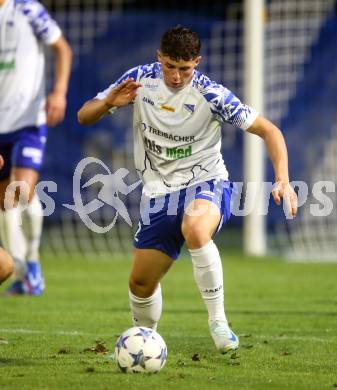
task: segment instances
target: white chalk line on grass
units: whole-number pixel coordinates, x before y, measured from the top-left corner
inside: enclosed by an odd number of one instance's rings
[[[99,335],[96,333],[90,333],[79,331],[73,330],[75,331],[52,331],[54,332],[40,330],[26,329],[23,328],[13,329],[0,328],[0,333],[21,334],[35,334],[50,335],[71,336],[89,336],[98,337]],[[100,334],[100,336],[109,336],[113,336],[113,334]]]
[[[117,335],[113,332],[109,334],[103,333],[91,333],[74,330],[72,331],[49,331],[37,330],[21,328],[16,329],[0,328],[0,339],[1,337],[1,333],[14,334],[31,334],[53,336],[72,336],[76,337],[81,336],[88,336],[96,338],[103,337],[117,337]],[[239,337],[241,341],[247,340],[248,343],[250,339],[272,340],[279,341],[283,340],[304,341],[328,343],[332,342],[330,338],[325,339],[317,337],[311,336],[300,336],[284,335],[280,336],[264,335],[253,335],[249,336],[245,335],[240,336],[239,333]]]

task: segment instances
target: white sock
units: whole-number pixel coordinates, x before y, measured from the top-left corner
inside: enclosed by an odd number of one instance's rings
[[[221,259],[217,248],[212,239],[211,241],[201,248],[195,249],[188,249],[191,255],[195,280],[208,311],[209,323],[216,321],[227,321],[224,309],[223,274]]]
[[[27,250],[26,259],[31,262],[33,261],[35,262],[39,261],[39,250],[42,230],[43,220],[43,212],[41,203],[37,195],[35,194],[32,200],[27,207],[23,212],[23,221],[24,233],[26,238],[27,244]]]
[[[151,328],[155,330],[157,329],[157,325],[162,313],[162,297],[161,288],[160,283],[153,295],[147,298],[142,298],[135,296],[129,289],[129,299],[133,322],[134,326],[143,326]]]
[[[6,250],[12,255],[14,262],[14,277],[17,279],[22,280],[26,273],[27,269],[26,263],[25,261],[27,249],[27,245],[25,237],[23,231],[21,221],[21,211],[19,207],[18,207],[4,211],[0,209],[0,231],[1,241],[4,248]]]

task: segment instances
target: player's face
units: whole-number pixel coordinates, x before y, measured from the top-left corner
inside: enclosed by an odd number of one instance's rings
[[[164,55],[158,50],[158,59],[162,66],[163,75],[166,85],[170,87],[179,89],[184,87],[191,81],[195,67],[200,63],[201,57],[199,56],[194,59],[187,61],[180,59],[179,61],[171,59],[170,57]]]

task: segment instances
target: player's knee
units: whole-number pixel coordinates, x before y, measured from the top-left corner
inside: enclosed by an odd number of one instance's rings
[[[129,288],[132,293],[133,294],[138,297],[143,298],[147,298],[151,296],[154,292],[157,286],[156,284],[152,283],[150,283],[144,279],[136,276],[131,275],[129,279]]]
[[[183,224],[182,227],[182,233],[186,242],[187,247],[190,249],[195,249],[200,248],[207,244],[211,239],[211,235],[208,231],[203,225],[197,224]]]
[[[4,281],[13,273],[14,269],[14,264],[12,258],[6,251],[1,248],[0,249],[0,284]]]

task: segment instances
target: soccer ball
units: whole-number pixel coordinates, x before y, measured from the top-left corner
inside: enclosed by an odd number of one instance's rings
[[[167,348],[164,340],[157,332],[152,329],[145,327],[134,327],[125,331],[117,340],[115,348],[115,356],[118,366],[122,372],[142,372],[155,373],[160,371],[166,363],[167,355]]]

